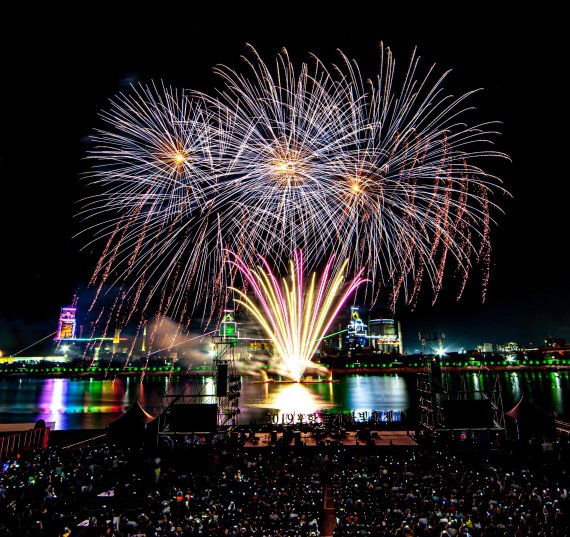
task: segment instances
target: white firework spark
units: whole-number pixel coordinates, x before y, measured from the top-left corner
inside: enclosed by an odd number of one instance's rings
[[[339,189],[331,220],[340,224],[347,238],[340,253],[350,260],[353,270],[367,264],[372,291],[378,292],[383,284],[391,284],[393,301],[402,292],[409,301],[415,300],[426,274],[436,299],[441,288],[447,259],[452,257],[461,277],[459,296],[463,291],[473,258],[483,257],[488,260],[490,209],[501,210],[488,199],[493,192],[507,194],[496,177],[488,174],[477,164],[482,158],[508,158],[505,154],[492,150],[491,141],[496,134],[496,123],[469,125],[466,120],[472,108],[466,105],[475,90],[454,98],[445,92],[443,85],[448,72],[435,79],[433,66],[423,78],[418,77],[419,58],[413,55],[400,87],[395,86],[395,61],[390,51],[382,46],[380,72],[376,79],[364,83],[357,64],[343,55],[343,65],[337,70],[354,91],[355,113],[355,146],[359,149],[338,160]]]
[[[218,131],[211,126],[211,118],[199,99],[190,99],[182,92],[163,86],[154,86],[134,88],[132,95],[121,95],[111,103],[110,110],[101,115],[108,126],[107,130],[98,130],[93,138],[96,144],[89,157],[97,161],[88,179],[101,192],[86,199],[83,214],[88,222],[94,221],[86,230],[94,233],[96,239],[106,238],[106,246],[95,271],[92,282],[98,281],[100,286],[111,281],[115,283],[127,282],[134,307],[140,307],[141,296],[148,303],[155,294],[160,294],[163,311],[186,312],[185,295],[197,285],[209,290],[211,281],[203,285],[202,280],[210,270],[215,270],[224,263],[216,260],[222,249],[215,247],[217,236],[217,220],[211,209],[220,176],[218,158],[214,150],[223,146],[221,142],[212,140]]]
[[[354,125],[352,119],[359,104],[352,101],[350,85],[337,82],[318,59],[310,66],[304,62],[297,72],[286,51],[278,55],[274,73],[253,50],[253,61],[246,60],[249,77],[223,66],[216,69],[225,84],[217,99],[207,99],[208,106],[226,119],[220,126],[226,134],[223,138],[228,141],[225,154],[227,174],[224,190],[229,193],[222,201],[224,212],[230,215],[226,229],[230,236],[246,235],[249,242],[255,244],[256,253],[283,263],[297,249],[303,249],[310,267],[336,249],[345,236],[338,236],[338,228],[330,218],[330,200],[338,186],[338,161],[344,159],[353,151]]]

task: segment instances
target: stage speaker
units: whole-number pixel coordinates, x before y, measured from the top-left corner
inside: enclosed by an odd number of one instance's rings
[[[277,432],[278,431],[274,430],[272,431],[271,432],[271,444],[276,444],[277,442]]]
[[[490,400],[484,399],[479,400],[451,400],[443,401],[443,407],[446,427],[453,429],[486,428],[493,428],[493,414]]]
[[[228,368],[227,364],[221,364],[217,366],[216,395],[219,397],[226,396],[228,392]]]
[[[176,404],[172,406],[170,413],[170,430],[174,432],[212,432],[217,430],[217,404]]]

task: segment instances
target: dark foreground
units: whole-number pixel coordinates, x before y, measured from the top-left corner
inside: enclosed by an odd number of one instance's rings
[[[303,441],[290,445],[270,445],[270,439],[261,435],[257,442],[204,445],[190,444],[177,448],[163,449],[111,444],[101,437],[98,445],[55,446],[5,462],[0,479],[0,536],[153,536],[176,537],[197,535],[228,536],[474,536],[569,536],[569,444],[557,443],[553,451],[509,449],[505,451],[461,452],[415,446],[344,444],[339,441],[307,445]]]

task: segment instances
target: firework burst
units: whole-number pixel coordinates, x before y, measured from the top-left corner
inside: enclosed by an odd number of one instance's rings
[[[89,157],[97,162],[89,178],[92,185],[102,192],[86,199],[82,214],[90,225],[86,230],[107,242],[91,282],[99,282],[99,289],[106,283],[119,283],[127,286],[126,295],[134,306],[144,310],[153,296],[160,295],[161,311],[184,317],[187,293],[201,287],[205,293],[197,292],[197,299],[204,299],[212,289],[212,282],[207,275],[224,264],[219,258],[223,249],[218,246],[218,219],[212,209],[220,175],[218,157],[214,151],[223,147],[223,141],[213,139],[218,131],[209,124],[212,120],[199,99],[190,99],[185,94],[164,86],[141,86],[128,96],[120,95],[101,116],[108,128],[97,131],[93,138],[96,145]]]
[[[309,265],[335,251],[345,238],[331,219],[330,197],[338,187],[338,162],[344,160],[352,151],[355,107],[360,106],[352,100],[350,85],[338,82],[317,58],[312,65],[304,63],[296,70],[285,50],[278,55],[274,71],[251,48],[253,60],[246,60],[247,76],[223,66],[216,69],[225,85],[218,98],[206,99],[209,107],[226,120],[219,126],[228,141],[224,157],[227,173],[224,186],[229,203],[224,202],[224,211],[228,216],[226,229],[229,236],[246,236],[249,244],[256,246],[248,255],[260,255],[274,259],[276,263],[282,263],[297,249],[303,249]]]
[[[248,222],[247,233],[260,253],[281,260],[298,247],[306,251],[307,267],[312,270],[333,251],[339,259],[348,259],[352,273],[365,265],[370,279],[370,298],[373,303],[381,287],[390,286],[394,302],[402,293],[408,301],[414,301],[423,282],[429,282],[435,299],[442,285],[447,260],[451,259],[460,276],[460,295],[474,259],[487,258],[490,210],[499,208],[488,199],[494,191],[505,192],[496,178],[484,172],[476,162],[487,157],[506,157],[489,146],[495,133],[494,123],[470,125],[467,121],[471,107],[465,104],[475,91],[453,98],[443,87],[448,72],[436,78],[433,66],[422,79],[417,56],[413,56],[407,69],[397,84],[395,61],[390,51],[382,47],[380,72],[375,80],[363,81],[358,65],[341,54],[342,63],[328,71],[316,57],[312,70],[304,63],[297,74],[286,52],[280,54],[274,72],[253,52],[253,61],[246,61],[250,77],[225,67],[216,69],[227,86],[217,99],[208,99],[208,105],[229,119],[224,127],[228,137],[227,169],[232,171],[225,185],[233,201],[228,210],[236,216],[228,224],[235,235],[243,224],[238,214]]]
[[[380,72],[376,79],[363,82],[358,65],[343,55],[343,63],[338,70],[353,90],[355,118],[355,151],[338,161],[339,185],[331,219],[345,229],[347,239],[343,243],[341,253],[349,258],[352,268],[368,265],[372,290],[378,291],[382,284],[391,284],[393,301],[403,292],[408,301],[414,301],[424,280],[428,279],[435,300],[441,288],[447,260],[451,258],[460,276],[459,296],[463,290],[474,259],[488,259],[489,243],[490,210],[501,210],[488,199],[495,192],[507,194],[496,177],[485,172],[477,163],[486,158],[507,158],[505,154],[493,150],[491,140],[496,134],[496,123],[470,124],[467,120],[472,107],[466,104],[475,91],[454,97],[446,93],[443,85],[449,72],[437,77],[433,66],[424,77],[419,76],[419,59],[414,53],[400,85],[396,85],[395,62],[390,50],[382,47]],[[484,277],[483,294],[488,280]],[[488,262],[483,269],[488,276]]]
[[[495,134],[495,125],[470,123],[470,92],[453,98],[444,89],[447,72],[438,77],[434,66],[423,76],[415,54],[403,76],[397,76],[391,51],[382,47],[380,72],[374,80],[364,80],[356,63],[341,55],[341,64],[327,68],[317,57],[296,69],[285,51],[278,55],[273,69],[252,50],[244,74],[221,65],[216,70],[222,82],[218,94],[181,93],[163,86],[140,87],[128,96],[120,95],[101,116],[107,127],[95,133],[96,146],[89,156],[96,162],[89,179],[99,192],[86,200],[84,211],[90,232],[107,242],[92,279],[101,287],[106,283],[120,282],[131,308],[145,315],[153,297],[157,297],[160,312],[187,321],[197,304],[208,303],[211,311],[224,306],[239,266],[227,262],[227,250],[234,251],[247,267],[260,255],[278,267],[298,249],[304,252],[306,271],[313,271],[332,255],[335,260],[327,270],[340,273],[341,258],[349,260],[344,270],[353,275],[365,267],[369,302],[374,302],[381,287],[391,289],[393,303],[401,296],[414,303],[422,286],[431,288],[436,299],[448,264],[461,276],[458,295],[462,292],[468,274],[476,260],[488,268],[490,213],[498,208],[491,196],[504,192],[498,180],[479,166],[486,157],[505,157],[489,145]]]

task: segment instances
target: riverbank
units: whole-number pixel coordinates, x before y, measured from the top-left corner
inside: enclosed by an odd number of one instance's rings
[[[446,366],[442,367],[442,372],[451,373],[458,373],[465,372],[472,373],[480,372],[484,373],[489,372],[501,372],[505,371],[514,372],[530,372],[534,371],[541,372],[570,371],[570,365],[483,365],[481,366]],[[332,370],[333,376],[337,375],[354,374],[367,374],[390,373],[405,374],[421,372],[425,367],[403,366],[401,367],[364,367],[336,368]]]
[[[214,370],[201,366],[196,370],[190,369],[147,371],[124,370],[117,367],[110,370],[99,371],[89,370],[81,370],[77,368],[50,368],[51,370],[43,370],[39,367],[37,371],[0,370],[0,378],[47,378],[108,379],[132,377],[154,378],[161,377],[187,378],[192,377],[198,378],[212,376]],[[570,371],[570,365],[561,364],[553,365],[540,364],[534,365],[502,365],[460,366],[443,366],[443,372],[451,373],[526,372],[547,372]],[[421,372],[425,369],[423,365],[381,367],[358,364],[351,367],[330,369],[333,377],[354,374],[412,374]],[[238,374],[244,376],[255,376],[257,372],[251,369],[241,370],[238,365]],[[329,375],[313,378],[312,382],[319,382],[326,383],[332,376]]]

